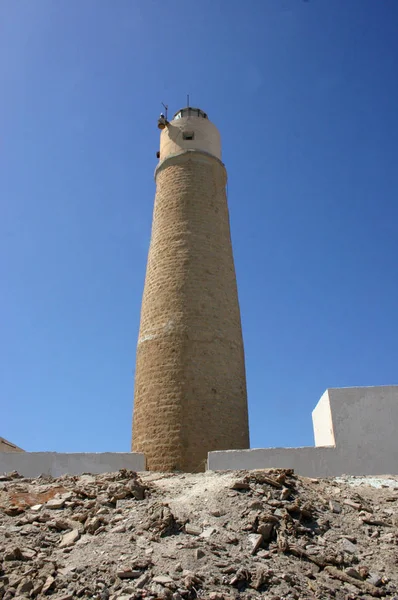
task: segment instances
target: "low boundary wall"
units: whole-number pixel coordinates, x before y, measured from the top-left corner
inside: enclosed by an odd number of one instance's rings
[[[144,471],[146,466],[144,454],[138,453],[67,453],[45,452],[0,452],[0,473],[16,471],[22,476],[34,478],[44,474],[58,477],[66,474],[75,475],[86,473],[98,474],[108,472],[114,472],[124,468],[135,471]]]
[[[208,470],[258,469],[265,468],[292,468],[300,475],[311,477],[324,477],[344,475],[365,475],[398,474],[398,437],[396,430],[398,423],[398,386],[388,386],[337,388],[328,389],[320,399],[312,414],[315,441],[316,447],[290,448],[269,448],[246,450],[237,450],[210,452],[208,456]]]

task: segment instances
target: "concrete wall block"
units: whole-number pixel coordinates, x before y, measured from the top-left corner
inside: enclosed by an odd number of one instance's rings
[[[145,455],[138,453],[68,453],[44,452],[5,453],[0,451],[0,472],[10,472],[16,470],[20,475],[33,478],[45,474],[57,477],[67,474],[72,475],[79,475],[83,473],[91,473],[96,474],[101,473],[118,471],[119,469],[124,468],[135,471],[145,471]]]
[[[323,476],[334,475],[333,470],[333,466],[334,448],[318,448],[304,447],[302,448],[274,448],[228,451],[210,452],[208,458],[208,466],[209,470],[245,470],[275,468],[294,468],[296,472],[303,476],[316,477],[322,467]]]
[[[208,456],[208,468],[214,470],[256,469],[261,468],[293,468],[300,475],[315,477],[338,476],[343,474],[354,475],[367,475],[398,474],[398,437],[395,432],[398,421],[398,386],[378,386],[373,387],[331,388],[324,393],[313,412],[313,422],[316,447],[296,448],[270,448],[241,451],[210,452]]]

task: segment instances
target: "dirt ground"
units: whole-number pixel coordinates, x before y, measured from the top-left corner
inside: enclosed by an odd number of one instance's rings
[[[212,600],[243,599],[349,599],[382,597],[398,599],[398,478],[390,476],[371,478],[310,479],[296,476],[288,469],[188,474],[135,473],[127,470],[99,475],[66,476],[56,479],[45,476],[27,480],[14,473],[0,476],[0,596],[3,600],[50,597],[54,599],[91,598],[101,600],[155,599],[190,600],[201,598]]]

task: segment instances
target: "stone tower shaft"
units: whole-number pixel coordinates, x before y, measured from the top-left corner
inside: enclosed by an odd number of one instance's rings
[[[201,110],[188,108],[181,110],[161,133],[160,160],[155,173],[156,191],[151,238],[142,305],[136,364],[133,429],[133,450],[145,453],[148,470],[167,471],[199,471],[204,469],[208,451],[213,450],[249,448],[246,386],[243,343],[226,194],[226,171],[221,159],[221,149],[218,131]]]

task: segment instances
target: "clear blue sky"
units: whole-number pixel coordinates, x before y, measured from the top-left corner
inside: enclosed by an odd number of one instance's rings
[[[229,174],[229,203],[246,353],[252,447],[313,444],[311,412],[326,387],[398,384],[398,187],[397,164],[398,124],[398,0],[204,0],[200,2],[139,0],[7,0],[0,4],[0,275],[1,279],[0,434],[28,450],[87,451],[127,451],[130,446],[135,354],[155,187],[153,177],[159,140],[156,122],[163,100],[173,112],[185,105],[188,91],[193,104],[201,107],[221,130],[224,160]]]

